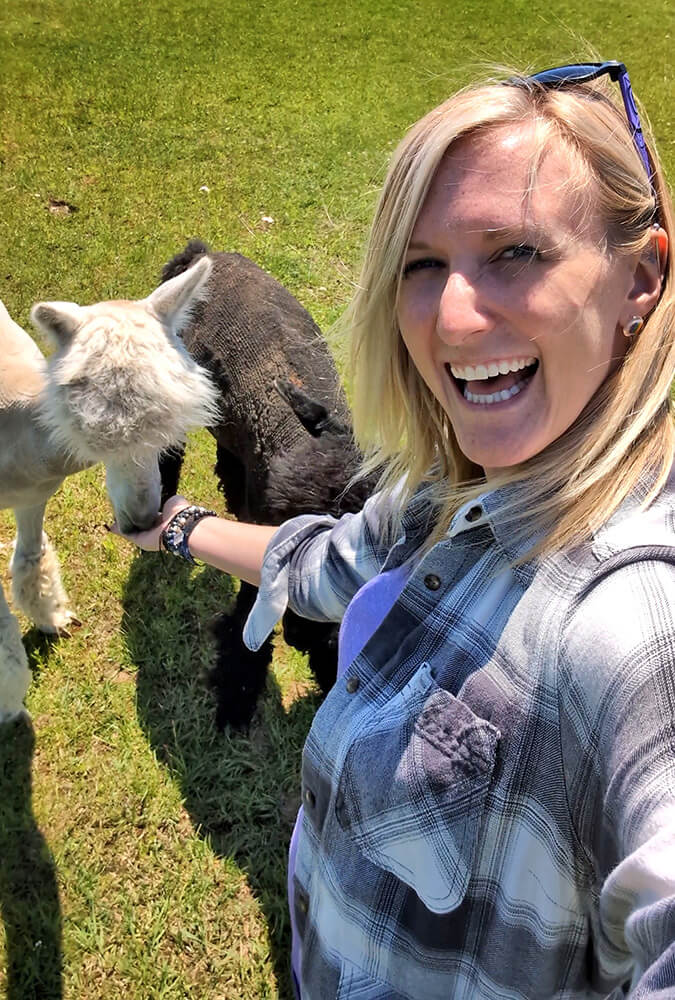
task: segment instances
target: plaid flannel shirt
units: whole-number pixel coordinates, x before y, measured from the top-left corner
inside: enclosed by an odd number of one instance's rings
[[[398,601],[314,717],[303,755],[302,775],[305,809],[295,871],[295,913],[302,940],[302,1000],[447,1000],[623,997],[628,989],[634,999],[675,997],[675,477],[645,512],[628,502],[586,545],[513,567],[523,552],[494,517],[501,494],[488,494],[457,515],[447,536],[416,562]],[[352,596],[372,575],[411,560],[429,530],[431,499],[423,489],[407,507],[401,536],[391,548],[382,544],[382,497],[371,497],[361,513],[339,519],[302,516],[282,525],[268,547],[258,599],[246,626],[245,639],[253,649],[261,643],[288,604],[310,619],[339,620]]]

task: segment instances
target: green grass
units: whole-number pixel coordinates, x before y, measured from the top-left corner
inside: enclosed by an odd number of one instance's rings
[[[0,296],[16,320],[27,326],[30,304],[43,297],[90,302],[109,297],[146,295],[155,285],[162,265],[192,235],[251,256],[287,285],[327,329],[348,300],[372,206],[392,147],[416,117],[491,62],[545,67],[586,52],[584,39],[605,57],[627,60],[636,91],[650,113],[661,153],[672,177],[675,166],[671,71],[674,8],[663,0],[628,6],[591,2],[396,0],[319,0],[213,1],[5,0],[0,25],[0,178],[2,185]],[[212,571],[137,554],[102,529],[109,515],[100,467],[69,480],[49,506],[47,528],[61,556],[64,579],[83,624],[68,641],[50,642],[21,621],[35,676],[28,700],[35,733],[21,723],[0,732],[0,902],[6,935],[0,938],[0,987],[11,1000],[34,998],[222,999],[289,998],[285,855],[296,805],[301,745],[318,702],[303,660],[277,640],[274,671],[258,721],[248,736],[216,735],[202,677],[208,662],[207,620],[232,598],[232,582]],[[188,495],[217,505],[210,440],[202,433],[193,438],[183,488]],[[4,585],[13,524],[7,512],[0,515],[0,570]],[[64,216],[48,211],[49,198],[66,201],[78,210]]]

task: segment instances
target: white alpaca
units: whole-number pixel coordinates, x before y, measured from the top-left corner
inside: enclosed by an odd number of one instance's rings
[[[42,528],[46,503],[65,477],[103,460],[106,466],[106,486],[118,522],[123,530],[143,529],[152,525],[160,505],[159,452],[184,440],[187,429],[212,423],[217,409],[216,394],[207,375],[189,356],[177,336],[196,302],[203,296],[212,263],[208,259],[156,289],[148,298],[138,301],[111,301],[85,307],[65,302],[41,302],[31,309],[31,322],[53,340],[56,350],[47,361],[27,333],[13,321],[0,301],[0,509],[14,508],[18,532],[10,565],[13,601],[43,632],[63,635],[74,618],[60,576],[58,560]],[[0,722],[20,714],[31,676],[19,628],[0,587]]]

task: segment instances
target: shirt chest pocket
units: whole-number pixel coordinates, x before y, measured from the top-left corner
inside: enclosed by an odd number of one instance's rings
[[[495,764],[499,732],[491,723],[475,715],[464,703],[436,685],[425,663],[408,686],[385,706],[372,712],[366,729],[355,740],[347,753],[338,788],[336,811],[339,824],[372,863],[396,876],[414,891],[429,910],[435,913],[448,913],[461,904],[469,882],[487,793]]]

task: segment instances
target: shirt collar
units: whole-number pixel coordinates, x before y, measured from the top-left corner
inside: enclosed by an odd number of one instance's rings
[[[512,523],[499,518],[499,511],[506,505],[527,520],[530,489],[528,482],[524,480],[485,492],[462,506],[454,515],[447,537],[452,538],[487,524],[497,542],[523,582],[530,581],[540,557],[528,555],[554,526],[540,521],[529,531],[514,532]],[[588,540],[600,557],[641,543],[648,544],[658,540],[663,541],[665,520],[662,508],[668,505],[672,509],[675,492],[675,461],[667,482],[659,495],[646,511],[641,509],[653,485],[653,475],[644,473],[633,490],[603,526],[590,535]]]
[[[528,511],[531,488],[526,479],[491,490],[487,490],[461,506],[453,517],[445,539],[471,542],[471,532],[488,529],[521,583],[526,587],[531,583],[541,556],[530,554],[553,526],[539,521],[535,526]],[[637,543],[635,539],[643,533],[653,542],[652,534],[642,532],[641,524],[649,525],[644,511],[638,523],[630,515],[636,513],[653,480],[645,475],[628,498],[590,540],[597,557]],[[404,561],[423,546],[433,528],[436,505],[433,499],[439,484],[426,482],[420,487],[408,503],[402,518],[402,532],[386,562],[392,566]],[[658,509],[664,503],[672,505],[675,488],[675,463],[669,481],[654,508],[651,518],[657,517],[659,530],[662,536],[663,513]],[[530,530],[514,530],[512,519],[506,520],[499,513],[505,506],[509,508],[532,526]]]
[[[534,532],[522,533],[516,538],[512,527],[499,518],[498,512],[506,503],[514,509],[527,510],[528,485],[526,481],[507,485],[494,490],[488,490],[462,505],[454,515],[446,536],[449,540],[466,538],[467,543],[471,540],[471,533],[487,527],[504,553],[506,558],[526,586],[531,581],[536,560],[527,560],[527,554],[536,544],[541,535]],[[394,547],[398,551],[393,557],[393,563],[406,558],[423,545],[432,530],[436,505],[433,499],[439,485],[435,482],[423,484],[409,501],[402,518],[402,533]]]

